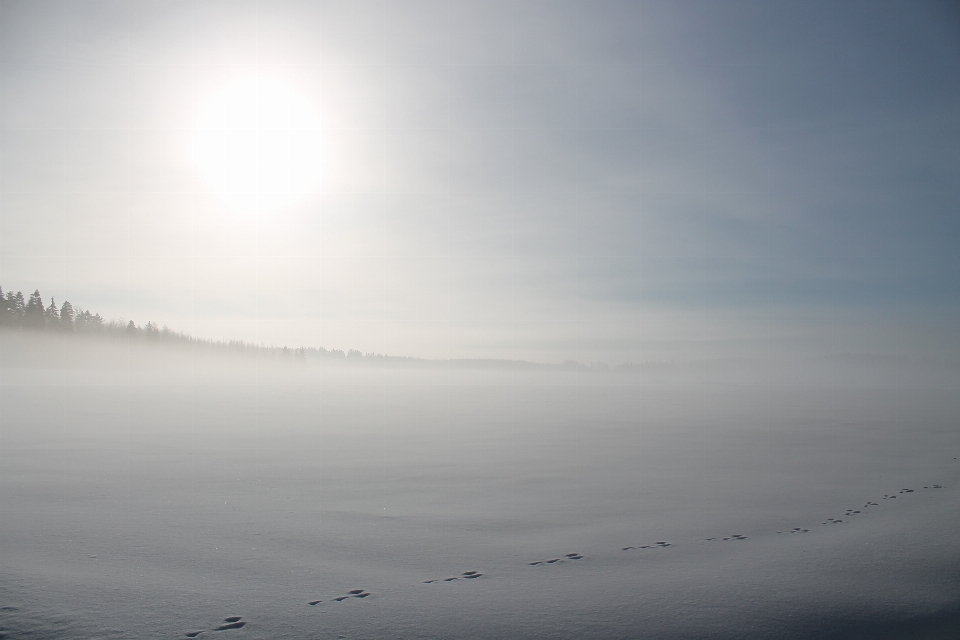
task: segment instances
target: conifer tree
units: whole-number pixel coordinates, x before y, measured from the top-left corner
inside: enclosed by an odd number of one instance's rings
[[[15,294],[9,291],[6,295],[5,303],[8,320],[11,326],[22,326],[24,310],[24,298],[22,292],[18,292]]]
[[[35,290],[31,295],[24,309],[23,320],[24,318],[24,326],[31,329],[42,329],[44,326],[44,308],[39,291]]]
[[[78,308],[74,322],[75,329],[77,333],[85,332],[88,327],[88,319],[91,318],[91,314],[87,311],[81,308]]]
[[[77,332],[92,332],[99,331],[103,326],[104,322],[99,314],[93,314],[88,311],[81,308],[76,313],[74,322],[75,328]]]
[[[51,296],[51,301],[44,313],[45,321],[45,327],[49,330],[54,330],[60,327],[60,316],[54,299]]]
[[[75,313],[70,301],[65,301],[60,310],[60,326],[62,330],[72,332],[74,329],[74,319]]]

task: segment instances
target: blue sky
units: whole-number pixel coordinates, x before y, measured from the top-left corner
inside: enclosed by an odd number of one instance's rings
[[[948,2],[96,2],[2,2],[0,18],[0,285],[40,291],[114,317],[152,320],[204,336],[440,357],[476,356],[620,361],[732,356],[822,355],[839,352],[960,355],[956,331],[960,270],[955,248],[960,231],[960,13]],[[225,79],[238,73],[282,78],[317,108],[323,142],[320,182],[295,203],[250,213],[219,200],[190,164],[188,146],[199,108]]]

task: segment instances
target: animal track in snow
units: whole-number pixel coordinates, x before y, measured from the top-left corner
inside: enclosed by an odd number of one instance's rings
[[[650,545],[630,546],[621,548],[625,551],[647,549],[661,549],[666,548],[672,546],[672,543],[664,541],[659,541]]]
[[[853,517],[864,514],[866,509],[880,506],[880,502],[868,501],[860,509],[847,508],[843,518],[827,518],[821,525],[848,524]],[[436,578],[424,581],[425,584],[471,580],[483,577],[484,574],[476,570],[469,570],[457,575],[444,578]],[[579,560],[586,557],[579,553],[569,553],[562,556],[527,563],[531,566],[540,566],[558,564],[571,560]],[[622,547],[623,551],[662,549],[674,546],[672,542],[658,541],[650,544]],[[366,599],[371,593],[363,589],[352,589],[345,594],[330,599],[335,602],[341,602],[350,598]],[[238,616],[224,619],[224,623],[214,630],[220,631],[242,628],[247,624]],[[705,541],[740,541],[747,540],[749,536],[737,533],[721,537],[706,538]],[[884,494],[882,500],[894,499],[918,491],[910,488],[902,488],[895,494]],[[789,530],[776,531],[776,534],[803,534],[810,533],[811,529],[797,526]],[[205,630],[187,632],[186,637],[194,638],[207,631]],[[932,484],[921,487],[926,490],[945,488],[939,484]],[[324,601],[318,599],[307,602],[312,607]],[[4,607],[5,611],[13,608]]]
[[[584,555],[577,553],[569,553],[565,555],[565,556],[548,560],[541,561],[537,561],[528,563],[529,566],[535,566],[560,563],[566,560],[578,560],[583,559]]]
[[[363,589],[353,589],[348,591],[346,595],[343,595],[332,598],[331,601],[336,602],[341,602],[350,598],[358,598],[363,599],[369,597],[371,593]],[[307,603],[313,605],[322,601],[318,600]]]
[[[365,598],[371,595],[370,593],[363,589],[354,589],[347,592],[347,595],[343,595],[331,598],[331,601],[336,602],[341,602],[351,597],[360,598]],[[315,600],[309,601],[306,603],[311,606],[315,606],[323,602],[320,598]]]
[[[242,616],[229,616],[224,619],[222,624],[213,629],[216,631],[223,631],[243,628],[247,623],[242,620]],[[190,638],[196,638],[201,634],[206,632],[208,630],[194,630],[184,633],[184,636]]]
[[[483,574],[474,570],[464,572],[458,576],[449,577],[441,579],[431,579],[423,582],[426,584],[441,582],[451,582],[463,579],[476,579],[483,576]]]
[[[238,629],[244,627],[247,623],[243,621],[241,616],[231,616],[224,619],[224,624],[222,624],[216,628],[217,631],[221,631],[233,629]]]
[[[861,509],[856,509],[850,508],[845,511],[845,519],[835,518],[828,518],[820,524],[824,525],[845,524],[850,523],[850,519],[863,513],[862,509],[879,506],[881,505],[876,502],[868,500]],[[884,494],[882,500],[896,499],[897,497],[916,492],[916,489],[906,488],[902,488],[895,494]],[[938,488],[942,488],[942,485],[936,484],[922,487],[925,489]],[[806,530],[795,529],[786,533],[803,532],[809,532]],[[780,534],[785,532],[776,532]]]

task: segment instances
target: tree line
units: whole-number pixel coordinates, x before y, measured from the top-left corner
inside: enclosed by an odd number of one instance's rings
[[[26,301],[22,292],[8,291],[5,296],[0,286],[0,326],[38,330],[74,332],[96,332],[104,329],[108,325],[101,316],[80,308],[75,309],[70,302],[66,301],[58,308],[52,297],[48,306],[44,306],[39,290],[35,290]]]
[[[239,348],[254,348],[254,346],[240,341],[231,341],[223,343],[198,339],[167,327],[160,327],[151,320],[142,326],[137,326],[133,321],[105,320],[101,315],[79,307],[74,307],[68,300],[58,307],[53,297],[45,307],[40,291],[36,290],[26,299],[22,292],[3,291],[0,286],[0,327],[53,332],[117,335],[183,342],[198,343]]]
[[[277,347],[268,347],[239,340],[223,341],[197,338],[150,321],[139,327],[132,321],[106,320],[99,314],[74,306],[68,300],[58,307],[53,297],[46,306],[38,289],[26,299],[21,291],[4,293],[0,286],[0,328],[76,334],[99,335],[107,337],[135,338],[208,350],[237,352],[270,359],[289,359],[306,360],[307,351],[344,357],[343,351],[335,350]]]
[[[460,359],[437,361],[405,356],[392,356],[376,353],[364,353],[358,350],[326,349],[322,347],[270,347],[237,340],[224,341],[198,338],[157,324],[151,321],[140,327],[132,321],[106,320],[98,314],[73,306],[68,300],[58,307],[52,297],[48,305],[44,305],[40,292],[36,289],[26,300],[21,291],[4,293],[0,286],[0,328],[98,335],[106,337],[135,338],[221,352],[226,351],[270,359],[303,361],[320,359],[379,366],[480,368],[543,369],[609,371],[610,367],[603,363],[585,364],[568,360],[557,366],[517,360],[473,359]],[[651,364],[634,365],[630,363],[618,366],[617,370],[639,370]]]

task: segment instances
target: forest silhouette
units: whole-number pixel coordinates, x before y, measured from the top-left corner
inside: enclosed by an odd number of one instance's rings
[[[393,356],[356,350],[327,349],[322,347],[302,347],[295,348],[260,345],[242,340],[215,340],[195,337],[151,321],[138,327],[133,320],[106,320],[98,313],[94,313],[65,301],[58,307],[53,297],[46,307],[38,288],[26,299],[21,291],[4,293],[0,286],[0,329],[105,338],[124,339],[146,343],[168,344],[227,353],[239,353],[262,358],[303,362],[318,359],[340,361],[353,364],[370,364],[414,367],[433,366],[477,368],[546,369],[607,371],[612,368],[601,362],[589,364],[568,360],[556,365],[519,360],[472,358],[436,360],[405,356]],[[629,371],[649,368],[651,363],[638,364],[626,363],[614,368],[618,370]],[[656,362],[653,366],[659,368],[664,366]]]
[[[21,291],[4,293],[0,286],[0,329],[16,331],[74,335],[78,336],[123,339],[145,343],[167,344],[228,353],[240,353],[261,358],[301,362],[320,359],[355,364],[416,367],[433,366],[481,368],[606,370],[607,366],[600,363],[590,366],[571,360],[555,365],[518,360],[467,358],[444,360],[433,360],[408,356],[393,356],[356,350],[328,349],[321,347],[299,347],[295,348],[260,345],[240,340],[214,340],[196,337],[150,321],[140,327],[132,320],[106,320],[100,315],[66,301],[58,307],[54,298],[45,306],[38,288],[27,299]]]
[[[140,327],[132,320],[106,320],[99,314],[74,306],[68,300],[58,307],[54,298],[45,307],[40,291],[36,290],[26,299],[21,291],[4,293],[0,286],[0,328],[14,330],[81,335],[92,337],[114,338],[189,346],[220,351],[242,352],[252,355],[302,360],[306,358],[308,350],[315,357],[347,358],[347,354],[340,350],[331,350],[316,348],[269,347],[239,340],[216,340],[197,338],[150,321]]]
[[[35,290],[26,301],[22,292],[7,291],[5,297],[0,286],[0,326],[26,329],[71,332],[98,332],[106,329],[115,332],[117,323],[106,323],[100,315],[83,309],[75,309],[69,301],[65,301],[58,310],[55,300],[51,298],[49,306],[44,307],[39,290]],[[137,328],[132,321],[125,328],[132,332],[140,331],[149,332],[159,331],[153,322],[142,328]]]

